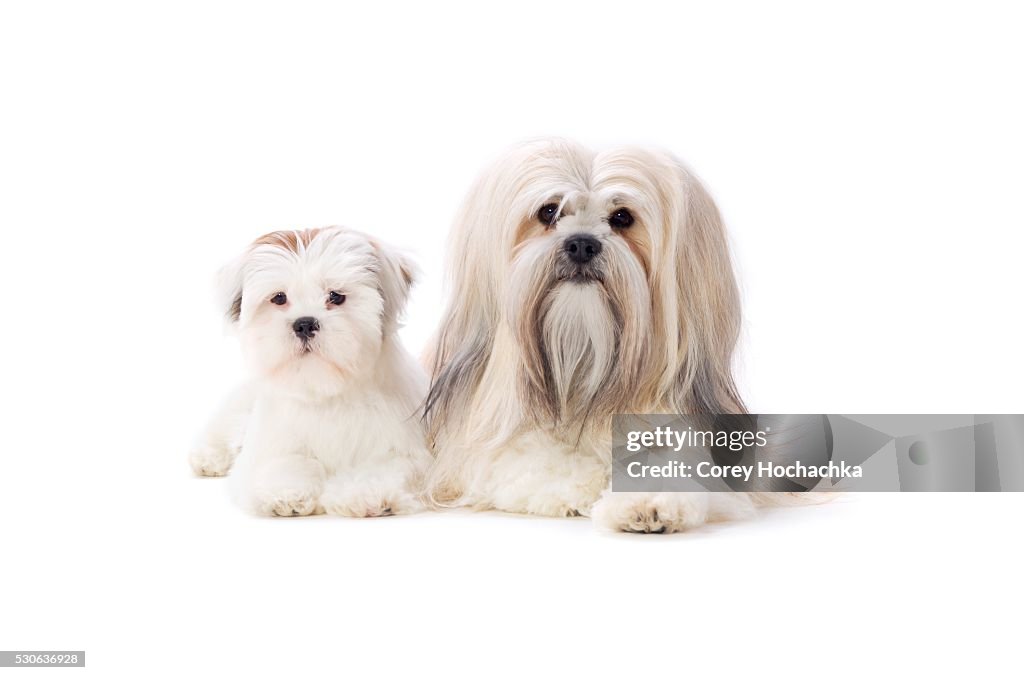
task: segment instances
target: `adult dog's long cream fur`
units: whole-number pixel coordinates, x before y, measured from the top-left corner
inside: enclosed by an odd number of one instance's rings
[[[745,514],[762,498],[743,494],[610,494],[611,416],[616,413],[733,413],[745,409],[732,379],[731,360],[739,329],[739,302],[725,232],[717,207],[696,176],[670,153],[626,147],[597,153],[565,140],[539,140],[515,147],[482,175],[469,193],[452,230],[448,267],[449,301],[429,358],[433,383],[424,409],[437,459],[428,482],[434,503],[550,515],[592,515],[603,527],[646,532],[676,531],[711,520]],[[587,257],[577,256],[576,244],[589,248]]]

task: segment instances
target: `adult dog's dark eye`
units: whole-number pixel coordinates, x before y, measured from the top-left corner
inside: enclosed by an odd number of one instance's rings
[[[332,290],[329,294],[329,300],[330,304],[336,305],[340,305],[344,303],[346,299],[346,295]]]
[[[547,226],[551,226],[556,220],[558,209],[558,205],[554,203],[550,203],[541,207],[538,213],[538,220]]]
[[[286,294],[282,292],[279,292],[270,298],[270,302],[276,305],[283,305],[287,303],[287,298]]]
[[[623,208],[615,211],[608,217],[608,222],[611,227],[616,228],[628,228],[633,224],[634,218],[629,210]]]

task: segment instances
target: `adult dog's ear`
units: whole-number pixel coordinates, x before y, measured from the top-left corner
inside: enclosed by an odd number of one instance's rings
[[[683,359],[677,375],[674,405],[678,413],[744,413],[745,408],[734,383],[731,364],[740,326],[740,301],[725,230],[719,210],[702,182],[677,159],[674,163],[681,197],[677,202],[681,209],[674,217],[672,229],[676,236],[677,288],[680,355]]]
[[[244,256],[241,256],[222,267],[215,277],[216,302],[219,310],[224,314],[225,323],[232,329],[236,327],[241,316],[244,272]]]
[[[383,326],[385,335],[397,329],[399,320],[407,304],[412,285],[419,279],[419,271],[412,259],[405,253],[375,240],[371,240],[379,262],[378,283],[383,299]]]

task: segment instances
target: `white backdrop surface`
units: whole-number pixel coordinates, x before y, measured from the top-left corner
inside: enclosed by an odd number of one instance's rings
[[[191,479],[184,458],[192,436],[241,371],[236,346],[222,331],[209,286],[215,270],[255,237],[269,230],[342,223],[410,248],[424,269],[402,336],[418,352],[440,317],[442,252],[450,220],[476,172],[511,143],[539,135],[562,135],[599,147],[633,142],[670,148],[702,175],[727,219],[744,296],[744,331],[737,366],[743,393],[756,413],[1021,413],[1022,336],[1020,253],[1024,244],[1021,23],[1006,4],[645,3],[374,4],[306,3],[40,3],[9,3],[0,10],[0,141],[3,424],[0,430],[1,648],[86,650],[90,677],[174,676],[505,677],[820,675],[857,678],[870,671],[1010,673],[1011,633],[1022,604],[1019,494],[851,496],[824,507],[776,511],[757,521],[664,538],[597,534],[588,522],[450,513],[365,521],[320,518],[274,521],[245,517],[228,504],[222,480]]]

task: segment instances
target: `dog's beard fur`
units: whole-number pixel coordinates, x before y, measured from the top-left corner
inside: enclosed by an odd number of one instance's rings
[[[553,237],[525,241],[514,259],[509,316],[524,359],[519,380],[528,417],[535,422],[557,425],[567,436],[584,427],[588,418],[603,419],[637,400],[641,379],[647,368],[650,347],[643,330],[650,327],[650,294],[642,267],[627,247],[610,241],[595,261],[581,266],[567,260],[562,249],[563,238]]]
[[[549,408],[556,420],[575,421],[597,398],[603,385],[614,378],[611,374],[621,331],[602,290],[595,284],[568,283],[557,286],[548,297],[541,309],[542,314],[540,340],[543,345],[539,353],[546,360],[547,392],[537,391],[547,398]]]

